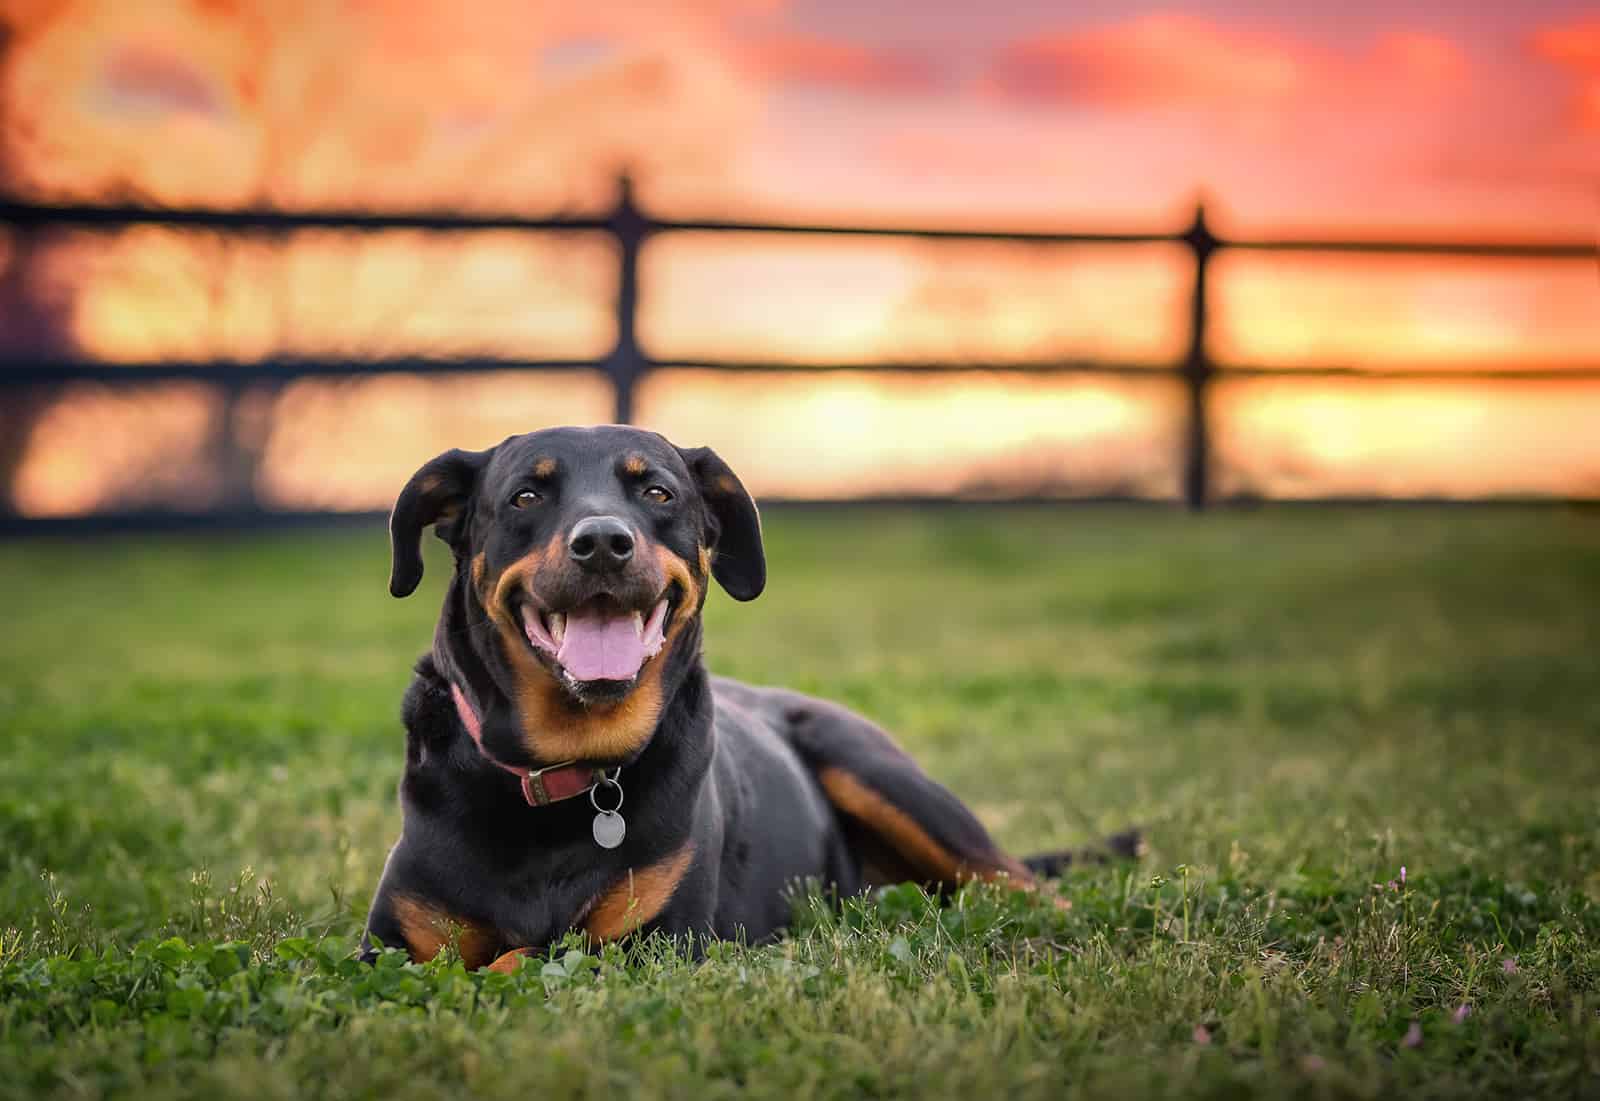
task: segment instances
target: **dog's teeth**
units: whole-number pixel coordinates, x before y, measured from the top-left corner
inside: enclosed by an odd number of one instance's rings
[[[642,613],[638,611],[632,612],[632,619],[636,634],[642,637],[644,628],[644,622]]]
[[[564,637],[567,618],[565,614],[553,613],[548,616],[548,630],[553,641],[560,647]]]

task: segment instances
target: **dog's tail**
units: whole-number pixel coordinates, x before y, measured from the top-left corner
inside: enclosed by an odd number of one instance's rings
[[[1147,847],[1141,829],[1129,828],[1104,838],[1092,845],[1080,849],[1060,850],[1023,857],[1023,864],[1038,877],[1047,878],[1058,876],[1066,868],[1075,864],[1105,864],[1115,860],[1132,860],[1143,854]]]

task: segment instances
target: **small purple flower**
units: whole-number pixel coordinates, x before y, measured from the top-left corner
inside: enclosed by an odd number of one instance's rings
[[[1519,972],[1519,967],[1515,958],[1508,957],[1502,960],[1502,970],[1505,974],[1514,975]]]
[[[1407,874],[1406,866],[1401,866],[1400,870],[1399,881],[1402,887],[1405,886]]]
[[[1317,1073],[1324,1069],[1326,1064],[1324,1060],[1321,1056],[1314,1054],[1307,1054],[1301,1061],[1301,1065],[1304,1071],[1308,1073]]]
[[[1202,1024],[1196,1024],[1193,1030],[1193,1042],[1198,1045],[1209,1045],[1211,1042],[1211,1034],[1207,1028]]]
[[[1406,1048],[1419,1048],[1423,1042],[1423,1035],[1419,1021],[1412,1021],[1402,1041],[1402,1046]]]
[[[1470,1004],[1462,1003],[1454,1012],[1452,1016],[1453,1022],[1459,1025],[1464,1022],[1470,1015],[1472,1011]]]

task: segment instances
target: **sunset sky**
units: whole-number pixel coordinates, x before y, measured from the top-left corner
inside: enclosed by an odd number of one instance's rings
[[[1018,3],[701,0],[692,3],[318,2],[11,0],[25,30],[5,76],[12,158],[27,189],[61,197],[127,196],[155,202],[559,210],[604,204],[617,167],[634,167],[645,202],[662,213],[1032,227],[1168,228],[1182,223],[1202,194],[1225,231],[1592,239],[1600,232],[1600,13],[1578,0],[1465,3]],[[523,355],[593,355],[608,344],[611,273],[603,241],[554,243],[491,235],[456,241],[302,239],[276,253],[151,232],[62,242],[34,262],[72,295],[74,336],[88,353],[112,359],[299,351],[341,354],[480,350]],[[1183,259],[1161,250],[1117,253],[686,238],[660,241],[647,256],[643,336],[658,355],[780,358],[1170,361],[1182,344]],[[1600,263],[1458,263],[1232,256],[1218,263],[1217,355],[1244,365],[1600,366]],[[1600,385],[1572,381],[1515,390],[1390,384],[1366,402],[1346,387],[1308,382],[1225,394],[1222,418],[1242,433],[1230,453],[1238,484],[1278,491],[1600,492],[1600,456],[1583,436],[1581,413],[1600,412]],[[1170,395],[1083,380],[1043,392],[976,381],[944,398],[1018,427],[972,463],[977,482],[1028,452],[1064,468],[1020,476],[1041,485],[1123,455],[1098,482],[1167,492]],[[772,492],[908,491],[933,476],[902,450],[874,451],[897,426],[947,416],[925,396],[898,408],[895,387],[799,378],[784,407],[856,412],[857,447],[885,469],[878,481],[851,489],[785,469],[782,447],[740,444]],[[88,395],[41,426],[23,496],[39,512],[91,507],[108,492],[81,440],[118,416],[109,395]],[[774,405],[734,384],[684,376],[680,388],[658,379],[643,414],[668,430],[717,435],[717,400]],[[1551,415],[1577,438],[1543,448],[1524,477],[1483,461],[1476,476],[1424,458],[1483,439],[1550,435]],[[531,408],[592,418],[605,402],[579,384],[528,401]],[[394,474],[384,465],[329,504],[380,506]],[[269,462],[263,491],[297,501],[292,457]],[[463,412],[420,437],[501,430]],[[193,405],[183,438],[202,448],[206,410]]]
[[[1354,0],[1336,5],[1112,2],[974,4],[958,0],[862,4],[841,0],[709,0],[588,4],[431,0],[348,0],[344,3],[68,2],[13,86],[38,118],[54,164],[32,166],[48,183],[72,189],[125,181],[164,198],[231,200],[260,191],[301,201],[451,201],[530,208],[583,195],[613,159],[641,161],[653,199],[672,207],[991,221],[1159,220],[1205,190],[1238,222],[1592,233],[1600,223],[1600,15],[1584,0],[1431,3]],[[148,139],[224,154],[206,164],[151,154]],[[383,164],[411,167],[410,180],[378,180]],[[491,180],[466,170],[488,150]]]

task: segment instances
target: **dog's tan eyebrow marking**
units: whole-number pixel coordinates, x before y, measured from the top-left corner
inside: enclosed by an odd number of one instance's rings
[[[642,455],[635,453],[627,456],[622,465],[623,471],[628,475],[636,477],[643,475],[648,468],[646,460]]]
[[[548,478],[554,475],[558,468],[558,461],[551,457],[545,456],[537,459],[533,466],[533,475],[538,478]]]
[[[738,484],[731,476],[724,474],[717,477],[714,484],[714,488],[718,493],[726,495],[735,495],[738,491]]]

